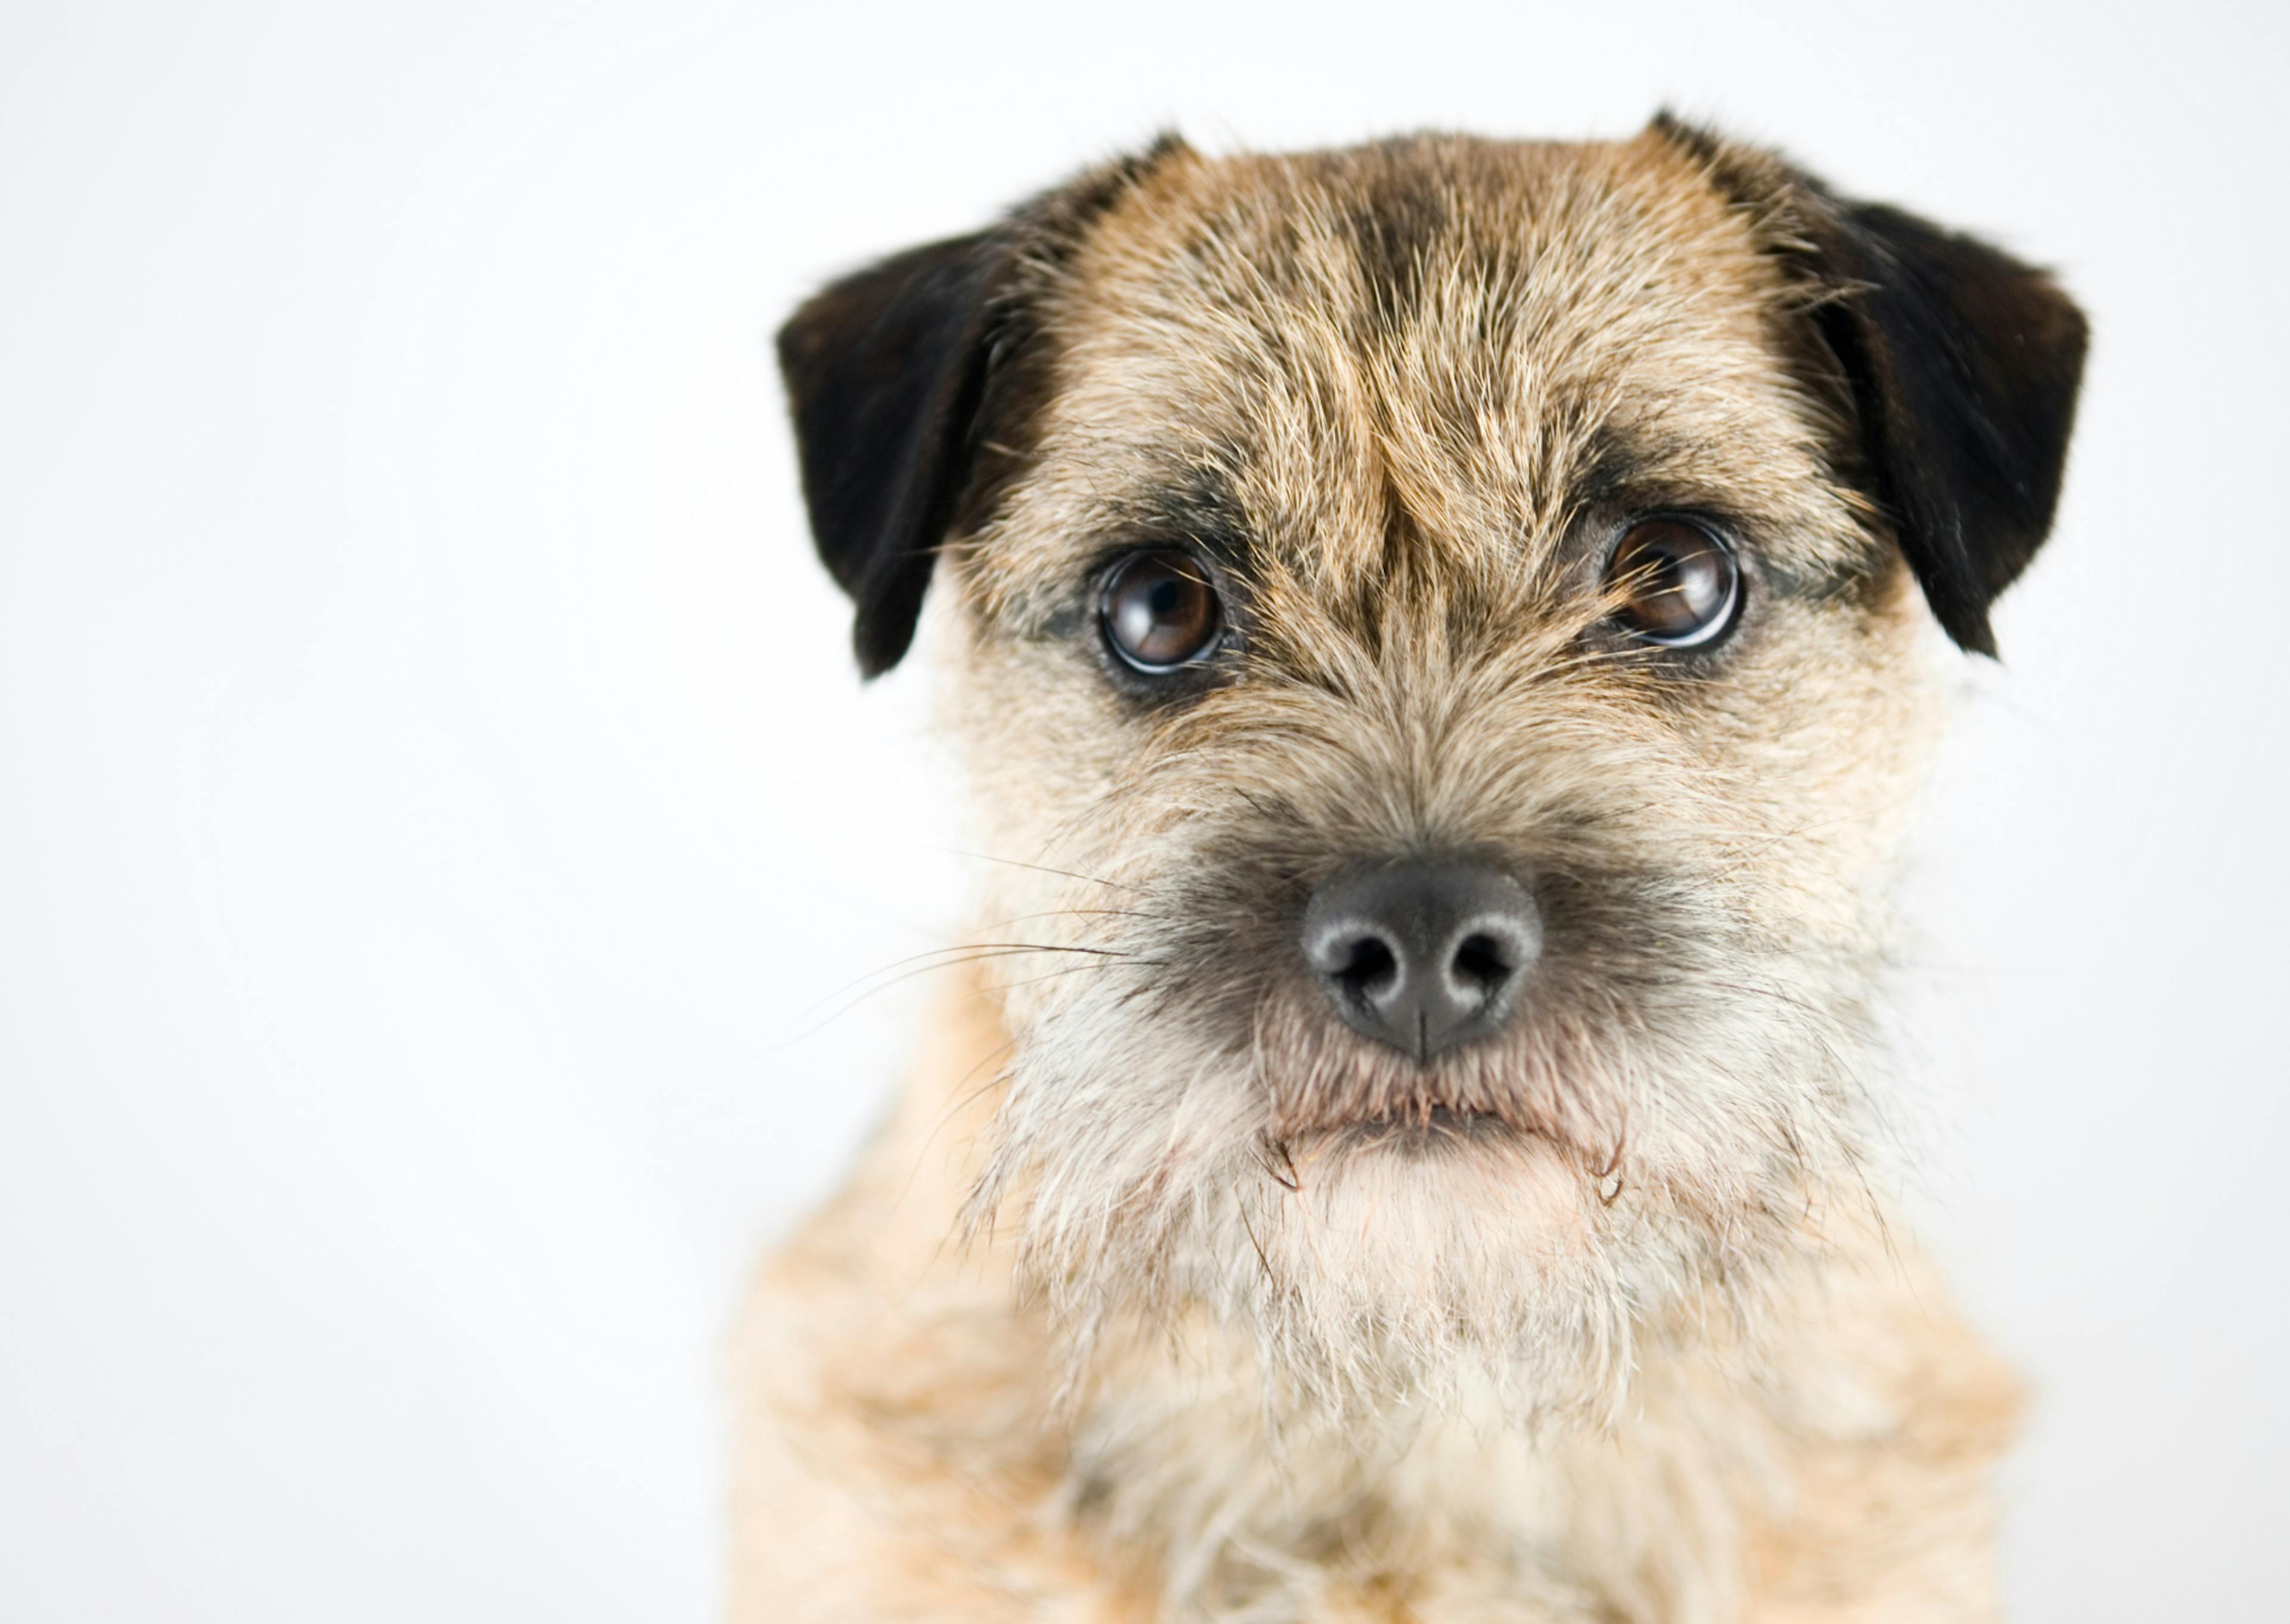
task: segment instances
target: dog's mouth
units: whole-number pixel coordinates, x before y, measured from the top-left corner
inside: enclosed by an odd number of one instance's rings
[[[1593,1171],[1617,1159],[1621,1132],[1593,1107],[1591,1091],[1571,1085],[1549,1065],[1495,1045],[1477,1046],[1428,1067],[1358,1046],[1322,1039],[1322,1045],[1305,1049],[1301,1065],[1269,1075],[1262,1135],[1276,1156],[1284,1152],[1300,1165],[1330,1157],[1367,1156],[1435,1164],[1509,1155],[1536,1145]]]
[[[1441,1104],[1404,1112],[1363,1115],[1346,1119],[1331,1118],[1264,1137],[1266,1165],[1285,1183],[1298,1180],[1315,1164],[1357,1155],[1381,1155],[1428,1163],[1469,1156],[1476,1152],[1514,1148],[1528,1140],[1548,1140],[1549,1136],[1495,1112]]]
[[[1391,1148],[1405,1152],[1431,1154],[1445,1147],[1515,1139],[1526,1130],[1493,1111],[1439,1104],[1423,1110],[1363,1118],[1334,1129],[1351,1148]]]

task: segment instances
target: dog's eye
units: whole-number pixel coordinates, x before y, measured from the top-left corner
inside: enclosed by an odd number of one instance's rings
[[[1107,579],[1101,604],[1101,618],[1109,644],[1121,659],[1140,672],[1164,674],[1204,660],[1217,649],[1223,623],[1219,597],[1197,564],[1187,554],[1172,548],[1135,552],[1119,562]]]
[[[1713,534],[1689,520],[1668,516],[1640,520],[1626,531],[1615,546],[1605,568],[1605,588],[1617,604],[1612,619],[1626,631],[1643,641],[1668,647],[1700,647],[1717,642],[1733,628],[1741,596],[1740,569],[1733,552]]]

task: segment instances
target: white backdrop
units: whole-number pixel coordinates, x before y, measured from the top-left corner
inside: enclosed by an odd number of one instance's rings
[[[766,333],[828,272],[947,231],[1172,123],[1203,144],[1311,144],[1432,124],[1514,134],[1626,133],[1663,100],[1791,149],[1846,188],[1982,228],[2062,270],[2094,315],[2097,344],[2058,539],[1998,620],[2007,667],[1977,670],[1911,892],[1927,945],[1907,996],[1931,1150],[1929,1224],[1983,1320],[2038,1380],[2033,1433],[2011,1469],[2010,1585],[2029,1620],[2249,1619],[2279,1612],[2290,1452],[2285,1361],[2284,756],[2286,251],[2280,6],[1629,4],[588,7],[576,4],[60,6],[15,0],[0,23],[0,1616],[24,1620],[704,1620],[716,1605],[721,1452],[716,1348],[757,1243],[826,1188],[883,1100],[917,995],[901,986],[805,1036],[856,977],[948,937],[965,884],[912,672],[859,691],[840,604],[808,556]]]

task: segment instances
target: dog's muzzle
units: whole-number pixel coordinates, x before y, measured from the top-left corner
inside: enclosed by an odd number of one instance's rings
[[[1519,993],[1543,945],[1542,920],[1533,897],[1511,876],[1479,862],[1404,862],[1340,872],[1317,888],[1305,913],[1301,945],[1307,964],[1341,1018],[1357,1031],[1426,1062],[1438,1053],[1501,1030],[1519,1004]]]

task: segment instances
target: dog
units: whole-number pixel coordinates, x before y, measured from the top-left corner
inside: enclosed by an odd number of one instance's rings
[[[749,1621],[1682,1621],[1989,1619],[1998,1610],[1991,1478],[2020,1404],[2016,1378],[1958,1317],[1880,1195],[1891,1143],[1877,1015],[1894,935],[1886,900],[1958,649],[1992,654],[1990,610],[2050,530],[2075,411],[2087,324],[2050,275],[1902,211],[1847,201],[1781,156],[1662,115],[1633,140],[1569,145],[1424,136],[1306,155],[1207,156],[1173,137],[1046,193],[980,233],[911,250],[831,284],[788,321],[779,346],[817,550],[853,601],[861,670],[895,665],[927,609],[944,724],[964,750],[988,876],[982,921],[907,1094],[845,1189],[765,1264],[737,1339],[733,1616]]]

